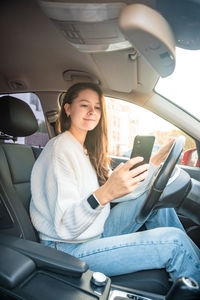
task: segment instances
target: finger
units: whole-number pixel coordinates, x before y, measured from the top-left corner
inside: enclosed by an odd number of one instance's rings
[[[166,143],[166,144],[161,147],[157,153],[160,154],[164,154],[169,152],[174,142],[174,140],[172,140]]]
[[[174,137],[170,137],[168,140],[168,142],[164,145],[172,145],[174,143],[175,139]]]
[[[124,165],[124,163],[122,162],[112,171],[114,172],[120,170]]]
[[[146,170],[145,172],[144,172],[137,176],[132,179],[132,185],[133,185],[137,184],[143,180],[147,177],[148,173]]]
[[[175,141],[175,137],[169,137],[168,142],[174,142]]]
[[[173,144],[175,140],[176,139],[172,139],[169,141],[168,142],[166,145],[169,147],[171,147]]]
[[[130,168],[131,168],[135,165],[143,161],[145,159],[142,157],[137,156],[139,157],[135,157],[127,161],[124,165],[124,169],[130,170]]]
[[[130,174],[131,177],[135,177],[142,173],[146,172],[149,168],[150,165],[148,164],[144,164],[140,166],[139,166],[134,169],[130,170],[129,174]]]
[[[160,155],[164,155],[165,156],[166,154],[167,156],[170,151],[172,147],[173,143],[171,144],[169,144],[162,148],[160,152]]]

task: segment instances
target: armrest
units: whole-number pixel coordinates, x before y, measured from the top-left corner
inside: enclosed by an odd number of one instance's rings
[[[76,277],[80,277],[82,273],[86,272],[88,269],[88,265],[81,260],[70,255],[52,248],[43,245],[36,242],[25,240],[12,236],[0,234],[0,245],[2,245],[17,251],[27,256],[33,260],[38,268],[51,271],[57,273],[64,275],[68,275]]]
[[[35,265],[33,261],[26,256],[25,256],[18,252],[14,250],[4,246],[0,246],[0,285],[6,288],[12,288],[16,287],[19,283],[28,277],[35,269]]]

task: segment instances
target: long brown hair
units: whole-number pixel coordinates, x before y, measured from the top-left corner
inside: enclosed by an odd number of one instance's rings
[[[98,125],[92,130],[87,133],[84,145],[87,149],[88,154],[91,162],[93,166],[96,171],[98,179],[100,185],[104,184],[108,178],[109,167],[110,161],[108,157],[108,147],[107,124],[107,119],[106,114],[105,101],[102,90],[100,88],[97,84],[85,82],[80,82],[82,83],[77,83],[71,86],[66,93],[62,103],[60,112],[59,116],[57,120],[57,130],[59,134],[65,131],[70,129],[71,123],[71,118],[67,116],[64,109],[64,105],[67,103],[71,104],[76,97],[78,97],[79,93],[84,90],[89,89],[94,91],[98,94],[100,103],[101,111],[101,116]]]

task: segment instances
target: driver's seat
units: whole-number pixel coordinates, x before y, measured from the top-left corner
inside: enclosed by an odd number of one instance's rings
[[[30,190],[30,177],[32,168],[37,156],[38,148],[34,148],[30,146],[13,143],[9,143],[5,142],[9,135],[15,138],[19,136],[25,136],[33,134],[38,128],[36,119],[29,106],[24,102],[16,98],[9,96],[0,97],[0,131],[4,134],[1,134],[0,149],[0,233],[10,234],[23,239],[39,242],[39,240],[31,222],[28,209],[31,195]],[[123,286],[159,294],[165,295],[169,289],[169,284],[168,275],[164,269],[160,270],[149,270],[118,276],[111,278],[113,284],[117,284]],[[0,246],[1,244],[1,237],[0,239]]]

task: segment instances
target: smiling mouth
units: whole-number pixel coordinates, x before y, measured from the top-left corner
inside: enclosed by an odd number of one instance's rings
[[[90,119],[85,119],[83,120],[90,121],[94,121],[96,120]]]

